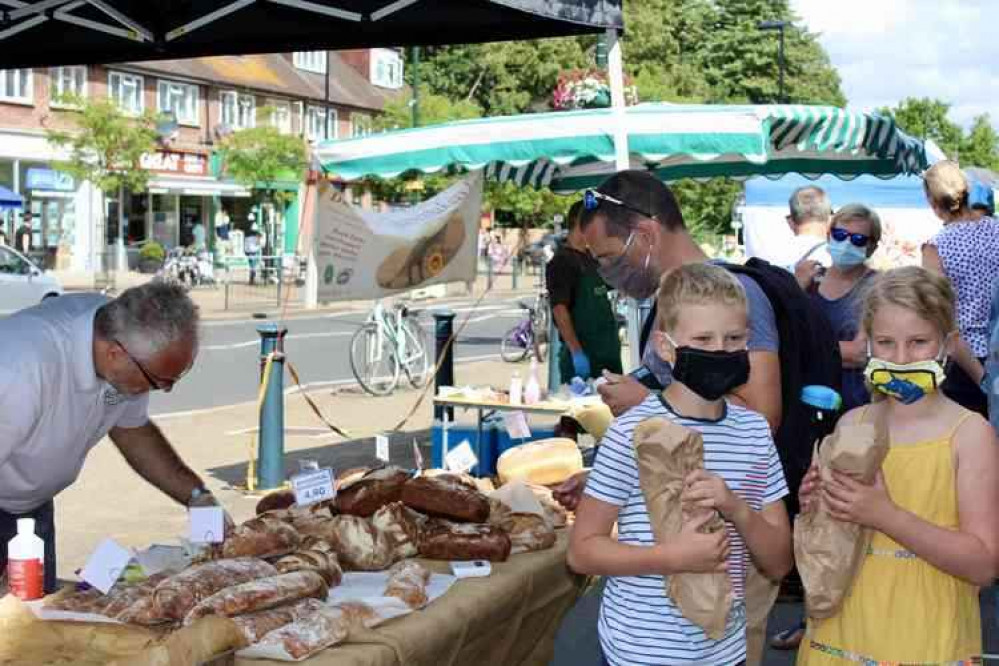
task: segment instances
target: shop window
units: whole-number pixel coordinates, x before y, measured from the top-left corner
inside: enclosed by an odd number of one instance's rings
[[[366,136],[372,133],[372,120],[371,115],[354,113],[350,116],[351,124],[351,137],[361,137]]]
[[[370,71],[371,81],[374,85],[385,88],[398,89],[403,86],[403,62],[399,53],[391,49],[372,49]]]
[[[247,129],[255,126],[255,97],[250,94],[244,94],[233,91],[221,91],[222,123],[234,129]]]
[[[198,111],[199,89],[197,85],[183,83],[165,80],[158,80],[158,112],[163,113],[173,112],[179,123],[194,126],[198,126]]]
[[[2,69],[0,72],[0,101],[23,103],[32,104],[32,76],[33,70],[29,69]]]
[[[72,106],[66,99],[70,97],[85,98],[87,91],[87,68],[83,66],[50,67],[50,89],[51,107],[63,107]]]
[[[311,72],[321,74],[325,74],[327,70],[327,51],[307,51],[305,52],[294,52],[293,56],[293,60],[295,67]]]
[[[144,111],[143,88],[143,76],[118,72],[109,72],[109,96],[124,112],[135,115],[139,115]]]

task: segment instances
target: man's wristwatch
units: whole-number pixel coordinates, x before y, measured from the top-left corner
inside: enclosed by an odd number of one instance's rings
[[[192,490],[187,502],[187,507],[196,506],[212,506],[218,504],[217,500],[211,492],[203,486],[195,486]]]

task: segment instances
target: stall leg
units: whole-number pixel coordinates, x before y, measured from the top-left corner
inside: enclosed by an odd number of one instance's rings
[[[433,312],[435,324],[435,357],[436,365],[439,369],[435,376],[435,392],[439,393],[440,386],[454,386],[454,343],[448,344],[453,334],[455,313],[447,309]],[[434,419],[440,421],[446,412],[448,419],[453,421],[454,411],[452,407],[435,406]]]
[[[283,341],[288,329],[269,322],[258,327],[257,331],[261,338],[261,382],[265,379],[265,369],[268,357],[273,354],[270,371],[266,375],[267,383],[259,418],[258,457],[258,468],[257,485],[259,489],[273,489],[281,486],[284,481],[284,463],[283,456],[284,434],[284,409],[283,392],[284,358]]]

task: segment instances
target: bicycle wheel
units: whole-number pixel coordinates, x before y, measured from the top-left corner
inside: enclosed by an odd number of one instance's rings
[[[526,338],[528,334],[524,330],[523,321],[506,332],[501,340],[500,351],[501,358],[507,362],[513,363],[521,361],[526,358],[531,346]]]
[[[401,361],[401,368],[414,388],[418,388],[424,385],[430,374],[430,354],[425,331],[414,319],[404,319],[401,325],[401,334],[404,340],[404,352]]]
[[[393,391],[399,380],[399,367],[392,344],[387,335],[379,335],[378,326],[374,323],[367,323],[357,330],[352,337],[350,347],[350,362],[352,371],[360,386],[367,392],[376,396],[385,396]]]

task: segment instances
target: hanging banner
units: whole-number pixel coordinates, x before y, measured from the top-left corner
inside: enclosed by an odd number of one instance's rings
[[[318,277],[318,300],[322,302],[359,299],[378,298],[435,284],[474,281],[476,273],[476,248],[482,198],[482,174],[474,174],[427,201],[405,209],[384,213],[363,211],[343,201],[340,193],[325,180],[319,183],[316,250]]]

